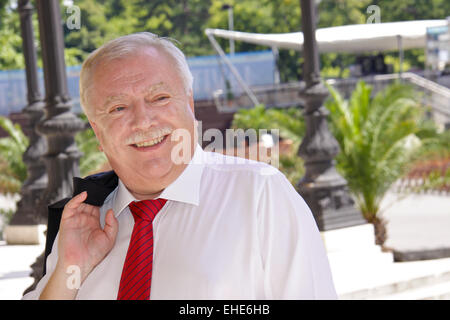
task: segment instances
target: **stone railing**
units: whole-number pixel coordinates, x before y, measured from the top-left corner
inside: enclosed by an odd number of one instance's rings
[[[348,98],[356,86],[357,82],[362,80],[372,86],[372,93],[375,94],[382,90],[388,85],[400,80],[406,83],[413,85],[419,91],[423,93],[423,100],[424,104],[430,106],[432,110],[432,115],[437,124],[446,127],[450,127],[450,89],[435,82],[422,77],[413,73],[406,72],[401,74],[394,74],[378,75],[359,78],[337,79],[329,79],[325,82],[333,86],[342,94],[344,98]],[[303,99],[299,93],[304,87],[304,82],[293,82],[291,83],[286,83],[254,87],[250,88],[259,103],[264,104],[267,108],[276,107],[282,107],[299,106],[303,105]],[[245,93],[233,95],[227,94],[222,91],[217,91],[214,95],[215,103],[219,112],[224,113],[236,112],[238,110],[244,108],[252,108],[254,105],[251,100]]]

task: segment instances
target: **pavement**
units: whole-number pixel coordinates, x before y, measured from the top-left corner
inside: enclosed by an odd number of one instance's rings
[[[24,290],[34,283],[34,279],[29,276],[31,271],[30,266],[35,260],[45,249],[45,245],[7,245],[4,241],[0,241],[0,300],[18,300],[22,297]]]
[[[389,193],[385,198],[381,206],[382,214],[388,222],[387,227],[388,238],[385,245],[398,251],[420,251],[446,249],[450,249],[450,195],[438,194],[412,194],[402,198],[401,194],[393,193]]]
[[[450,290],[450,249],[450,236],[450,195],[428,194],[414,194],[403,197],[395,193],[389,193],[381,205],[383,215],[387,221],[388,238],[386,246],[401,252],[448,252],[447,256],[423,261],[403,262],[393,262],[389,253],[379,253],[379,263],[364,263],[365,258],[359,258],[360,264],[333,260],[331,264],[333,276],[339,296],[346,299],[358,299],[372,296],[380,298],[389,297],[402,299],[415,299],[420,296],[404,292],[406,288],[425,290],[421,288],[415,288],[424,284],[438,286],[443,294],[439,295],[443,300],[449,298]],[[24,290],[33,283],[33,279],[29,276],[31,270],[30,266],[44,250],[44,245],[8,245],[0,239],[0,300],[11,300],[20,299]],[[11,199],[0,198],[0,208],[7,205],[11,206]],[[397,293],[402,288],[402,292]]]

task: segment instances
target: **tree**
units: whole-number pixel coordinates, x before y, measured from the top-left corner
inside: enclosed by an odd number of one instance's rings
[[[82,25],[80,30],[66,30],[66,43],[68,47],[80,49],[83,53],[80,60],[107,41],[116,37],[130,33],[146,31],[155,33],[161,36],[173,38],[180,42],[180,48],[188,55],[197,55],[212,54],[213,50],[203,32],[205,23],[208,19],[210,1],[206,0],[178,1],[172,0],[164,1],[122,0],[99,1],[87,0],[80,0],[75,4],[80,7]]]
[[[0,192],[5,193],[9,192],[11,193],[15,193],[19,191],[23,182],[24,182],[27,176],[27,170],[22,158],[23,154],[28,146],[28,139],[22,131],[19,124],[13,124],[12,121],[5,117],[0,117],[0,126],[9,136],[0,139]]]
[[[20,32],[19,16],[15,9],[13,9],[9,0],[1,0],[0,5],[0,70],[13,69],[19,69],[24,68],[24,61],[22,53],[22,42]]]
[[[279,162],[279,170],[287,177],[291,184],[296,185],[299,179],[303,176],[305,171],[302,159],[297,155],[297,151],[305,132],[305,125],[301,109],[294,107],[283,109],[274,109],[276,108],[267,109],[262,105],[258,105],[251,109],[241,109],[234,114],[231,128],[236,129],[243,129],[244,131],[248,129],[253,129],[257,130],[264,129],[268,131],[272,129],[279,129],[280,140],[290,140],[291,146],[284,154],[280,149]],[[279,141],[280,145],[284,142]]]
[[[215,53],[204,33],[205,28],[217,28],[228,29],[227,12],[221,9],[225,1],[233,6],[235,30],[251,32],[272,33],[294,32],[301,30],[301,16],[299,0],[172,0],[156,0],[152,1],[140,0],[77,0],[73,3],[81,9],[81,28],[72,30],[65,27],[66,59],[67,65],[80,64],[88,54],[105,42],[118,36],[140,31],[148,31],[177,39],[180,43],[181,49],[189,56],[209,55]],[[368,5],[377,5],[380,9],[382,22],[411,20],[416,19],[444,19],[450,11],[450,2],[443,0],[406,0],[399,2],[384,0],[322,0],[319,5],[318,18],[318,28],[366,22],[368,17],[367,9]],[[0,54],[0,69],[23,68],[23,62],[17,11],[13,5],[17,1],[9,0],[0,0],[0,43],[2,47]],[[280,50],[280,68],[282,80],[286,82],[300,79],[302,58],[301,53],[291,50]],[[354,62],[354,55],[346,54],[323,54],[320,59],[325,75],[343,76],[346,66]],[[404,59],[410,66],[424,66],[424,50],[406,50]],[[236,41],[236,51],[246,51],[265,50],[269,48]],[[223,48],[228,49],[228,42],[223,39],[218,39]],[[66,17],[65,9],[62,5],[62,18]],[[396,53],[388,53],[394,60]],[[37,22],[35,28],[38,39]]]
[[[354,196],[358,207],[366,220],[374,225],[376,244],[383,245],[386,239],[386,222],[380,214],[380,204],[391,185],[406,173],[415,153],[430,135],[430,128],[424,125],[423,114],[424,110],[419,103],[418,95],[413,87],[401,84],[392,84],[371,99],[371,87],[360,81],[349,100],[344,100],[338,92],[330,86],[331,98],[325,103],[330,113],[331,130],[339,143],[341,151],[337,156],[337,168],[346,179],[350,190]]]
[[[443,0],[405,0],[401,1],[379,0],[321,0],[319,7],[319,21],[318,25],[320,28],[351,24],[360,24],[367,23],[367,19],[370,15],[367,11],[368,5],[376,5],[380,10],[380,18],[381,22],[407,21],[411,20],[444,19],[449,15],[450,9],[450,2]],[[344,54],[322,54],[321,59],[322,70],[328,71],[337,66],[341,68],[354,62],[354,55]],[[412,49],[404,51],[404,57],[405,65],[424,68],[425,57],[424,50],[420,49]],[[389,61],[394,61],[398,60],[398,54],[395,52],[388,52],[385,58]],[[327,71],[326,75],[330,75]]]

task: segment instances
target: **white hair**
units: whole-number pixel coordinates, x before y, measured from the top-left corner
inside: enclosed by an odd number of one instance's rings
[[[81,106],[86,114],[88,109],[88,92],[92,84],[92,77],[96,67],[101,63],[106,63],[116,59],[124,58],[135,54],[138,50],[149,47],[155,48],[166,54],[169,58],[173,60],[175,68],[178,70],[187,94],[192,94],[193,82],[193,77],[188,65],[184,54],[179,48],[175,46],[172,39],[158,36],[149,32],[139,32],[117,38],[106,43],[91,53],[82,65],[79,82]]]

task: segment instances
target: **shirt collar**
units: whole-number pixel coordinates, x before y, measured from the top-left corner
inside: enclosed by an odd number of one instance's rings
[[[199,204],[199,198],[201,177],[205,162],[205,153],[199,144],[197,144],[192,158],[187,166],[176,180],[163,190],[159,197],[164,199],[192,204],[198,206]],[[118,185],[113,200],[112,207],[116,217],[133,201],[138,201],[128,190],[119,177]]]

